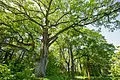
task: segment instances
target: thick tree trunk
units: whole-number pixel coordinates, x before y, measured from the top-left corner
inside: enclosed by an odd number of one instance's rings
[[[36,72],[36,76],[41,77],[46,77],[46,70],[48,59],[49,46],[49,42],[48,29],[45,28],[43,33],[43,37],[41,47],[41,51],[40,55],[41,53],[40,57],[40,61],[37,65]]]

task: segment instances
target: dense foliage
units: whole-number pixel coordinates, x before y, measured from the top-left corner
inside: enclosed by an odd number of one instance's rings
[[[115,76],[119,76],[119,71],[116,70],[119,69],[119,57],[116,55],[119,55],[119,52],[115,54],[114,52],[115,48],[112,44],[107,43],[104,37],[96,31],[85,28],[87,26],[95,26],[101,28],[102,26],[106,27],[112,31],[119,28],[120,21],[115,18],[119,15],[120,6],[119,2],[116,2],[113,0],[60,0],[0,0],[0,80],[35,80],[44,77],[48,78],[52,80],[63,80],[72,78],[73,80],[77,76],[84,76],[90,80],[91,76],[101,76],[101,77],[110,75]]]
[[[113,63],[111,69],[112,67],[111,71],[113,76],[120,76],[120,52],[117,52],[112,58]]]

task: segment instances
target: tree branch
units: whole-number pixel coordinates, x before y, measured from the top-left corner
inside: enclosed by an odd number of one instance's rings
[[[2,43],[0,42],[1,45],[6,45],[17,48],[23,49],[27,51],[29,51],[29,50],[23,47],[18,46],[13,44],[7,43]]]
[[[52,14],[56,12],[59,8],[56,8],[55,10],[49,13],[50,14]]]
[[[46,17],[46,21],[45,22],[47,27],[48,23],[48,20],[49,22],[48,18],[51,5],[53,0],[50,0],[49,5],[47,9],[45,19]]]
[[[57,23],[65,16],[70,13],[68,12],[64,14],[55,22]]]
[[[48,8],[46,4],[43,3],[45,2],[43,2],[40,0],[39,0],[43,5],[45,8]]]
[[[73,27],[78,26],[83,26],[91,24],[103,18],[104,17],[109,15],[113,13],[118,11],[119,9],[120,11],[120,8],[116,9],[108,13],[104,12],[103,15],[101,13],[102,16],[98,18],[94,18],[93,21],[83,24],[78,24],[82,22],[81,21],[87,20],[89,18],[85,18],[76,23],[76,22],[65,28],[61,30],[52,37],[49,39],[52,39],[65,31]],[[101,14],[98,13],[99,16]],[[97,16],[97,15],[93,15],[96,16]]]
[[[61,24],[68,23],[71,21],[66,21],[64,22],[60,22],[50,26],[48,27],[55,27]]]
[[[56,37],[50,41],[49,42],[49,46],[56,41],[58,37]]]
[[[42,8],[40,4],[35,0],[33,0],[39,7],[41,11],[41,12],[45,18],[45,13],[44,13]]]
[[[37,24],[43,28],[44,26],[35,20],[31,17],[30,16],[29,14],[28,16],[26,9],[24,7],[24,5],[23,7],[20,3],[19,6],[23,8],[25,12],[24,14],[32,21]]]
[[[31,15],[28,15],[25,8],[24,9],[24,5],[23,7],[22,5],[18,3],[18,7],[19,6],[23,8],[25,12],[23,12],[19,10],[16,8],[10,6],[1,1],[0,0],[0,4],[1,2],[3,6],[4,4],[3,8],[5,6],[7,10],[11,11],[12,13],[16,15],[17,14],[22,14],[26,15],[29,19],[30,20],[35,23],[42,27],[44,26],[38,22],[31,17],[29,16]],[[17,10],[18,12],[17,13],[12,11]],[[10,8],[14,10],[12,10],[8,9]],[[21,13],[18,13],[19,12]]]

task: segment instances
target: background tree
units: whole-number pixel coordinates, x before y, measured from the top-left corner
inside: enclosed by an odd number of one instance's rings
[[[111,71],[113,76],[120,76],[120,52],[116,52],[116,53],[112,58],[112,64]]]
[[[80,73],[81,76],[82,74],[86,76],[87,75],[90,80],[90,76],[98,76],[107,75],[110,73],[106,73],[110,70],[109,68],[111,63],[110,59],[111,59],[115,49],[113,45],[112,44],[108,44],[102,35],[97,32],[90,30],[86,28],[81,28],[80,30],[76,30],[74,27],[72,30],[69,30],[65,33],[60,36],[57,41],[57,45],[59,45],[57,50],[60,50],[60,52],[64,60],[64,63],[66,63],[66,65],[64,65],[69,74],[71,70],[71,74],[73,80],[74,78],[75,73]],[[76,70],[76,69],[79,65],[80,68]],[[84,71],[85,73],[85,74],[83,73]],[[79,64],[78,62],[79,60]],[[84,66],[81,66],[82,65]]]

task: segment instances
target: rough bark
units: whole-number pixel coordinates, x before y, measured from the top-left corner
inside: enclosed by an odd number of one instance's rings
[[[41,47],[41,54],[40,52],[41,56],[40,54],[40,60],[37,65],[36,72],[36,76],[41,77],[46,77],[46,68],[48,60],[49,44],[49,40],[48,29],[45,28],[43,33],[43,37]]]

